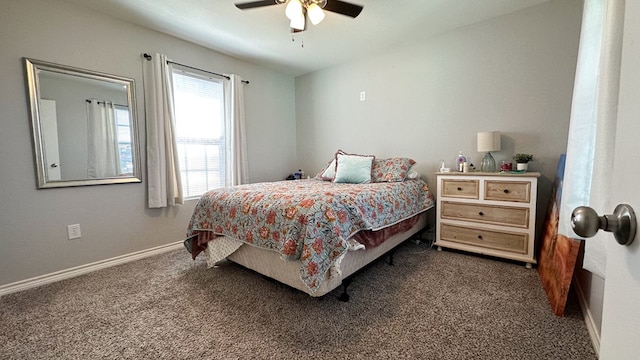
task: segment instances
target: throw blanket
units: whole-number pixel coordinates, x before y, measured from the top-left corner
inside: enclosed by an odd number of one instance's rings
[[[347,240],[360,230],[378,230],[397,223],[422,212],[433,206],[433,200],[426,183],[419,179],[390,183],[352,184],[340,184],[314,179],[250,184],[217,189],[204,193],[195,209],[188,227],[187,240],[191,239],[188,247],[194,259],[205,246],[202,239],[194,243],[194,239],[204,232],[210,233],[200,237],[215,241],[214,234],[225,235],[255,246],[279,252],[285,260],[300,260],[302,264],[300,271],[302,280],[312,292],[319,286],[332,263],[348,250]]]

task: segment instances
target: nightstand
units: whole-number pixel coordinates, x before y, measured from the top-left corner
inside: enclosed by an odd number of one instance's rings
[[[515,173],[451,172],[438,172],[437,177],[437,195],[436,244],[439,251],[443,247],[525,262],[527,269],[537,263],[535,255],[535,237],[537,186],[538,172]]]

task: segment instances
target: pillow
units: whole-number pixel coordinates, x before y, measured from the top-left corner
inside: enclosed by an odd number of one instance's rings
[[[336,155],[339,154],[344,154],[344,151],[340,150],[337,150],[337,151],[334,155],[333,159],[329,162],[327,164],[316,176],[316,178],[320,178],[323,180],[327,181],[331,181],[333,180],[335,176],[336,162]]]
[[[378,159],[374,160],[372,172],[372,182],[402,182],[407,178],[407,174],[409,170],[416,162],[412,159],[404,157],[395,157],[397,158]]]
[[[335,158],[334,158],[320,175],[323,181],[324,180],[333,180],[335,176],[336,161]]]
[[[370,183],[372,176],[371,177],[372,166],[375,156],[372,155],[368,156],[363,155],[343,154],[338,153],[336,156],[336,166],[334,182],[337,183],[355,183],[359,184]]]

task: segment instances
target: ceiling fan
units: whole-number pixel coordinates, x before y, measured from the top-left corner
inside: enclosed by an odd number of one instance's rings
[[[262,0],[234,4],[236,7],[243,10],[260,7],[283,4],[288,3],[285,12],[286,16],[291,20],[290,25],[293,32],[304,31],[306,28],[306,19],[308,18],[314,26],[318,24],[325,18],[324,10],[348,16],[354,18],[358,16],[363,9],[363,6],[357,5],[343,1],[337,0]]]

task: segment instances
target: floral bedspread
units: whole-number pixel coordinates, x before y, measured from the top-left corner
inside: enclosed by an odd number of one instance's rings
[[[425,182],[418,179],[401,182],[361,184],[340,184],[314,179],[250,184],[216,189],[203,194],[198,203],[188,226],[187,239],[194,237],[203,231],[232,237],[252,245],[279,252],[285,260],[301,260],[301,278],[312,292],[318,288],[331,264],[347,250],[347,239],[362,229],[377,230],[394,224],[433,207],[433,198]]]

